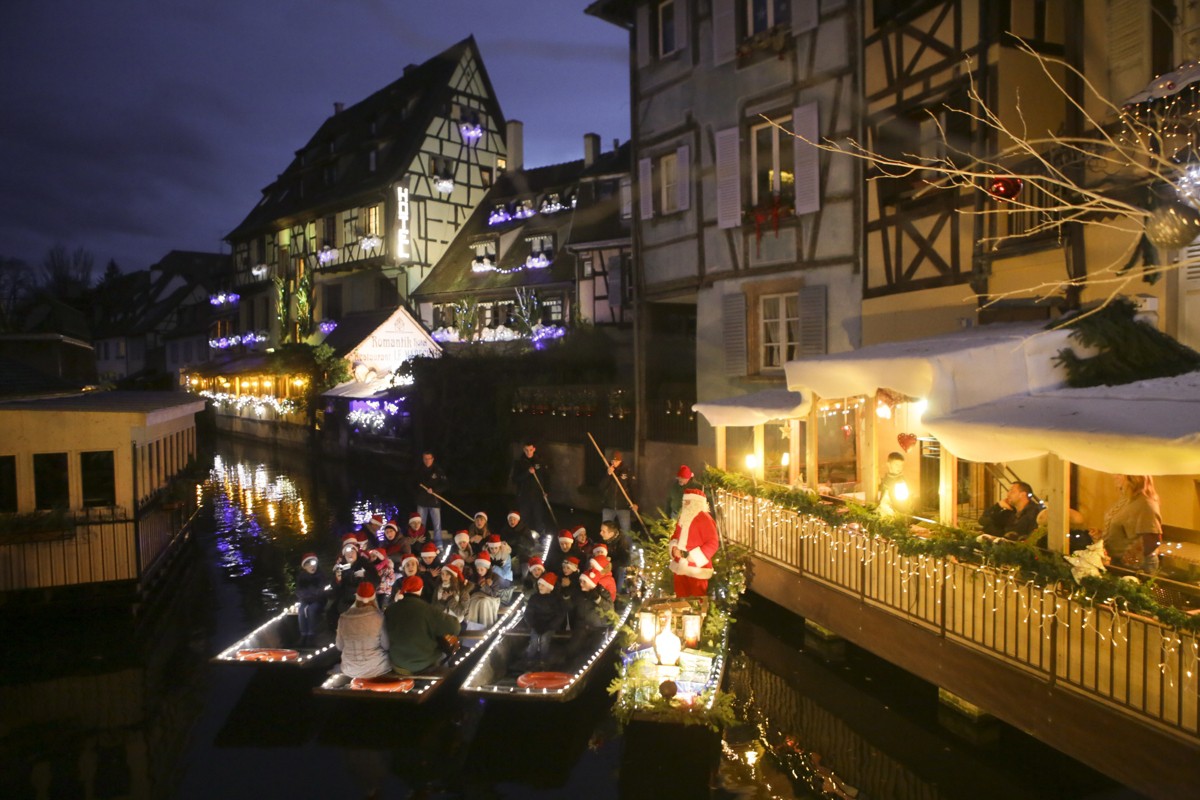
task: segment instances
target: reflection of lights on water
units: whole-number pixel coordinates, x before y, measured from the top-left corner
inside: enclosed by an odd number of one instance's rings
[[[272,525],[274,525],[276,521],[276,505],[272,502],[268,502],[267,508],[268,516]]]

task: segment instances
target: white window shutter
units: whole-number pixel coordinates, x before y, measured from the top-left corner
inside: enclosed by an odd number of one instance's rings
[[[817,212],[821,206],[820,173],[820,150],[809,142],[820,141],[819,109],[816,101],[797,107],[793,111],[793,130],[798,136],[791,137],[793,142],[795,205],[796,216]]]
[[[675,35],[675,41],[676,51],[681,51],[686,49],[689,40],[688,13],[688,4],[687,0],[675,0],[674,5]]]
[[[690,188],[691,184],[690,171],[690,146],[685,144],[678,147],[676,153],[676,204],[679,211],[687,210],[690,206]]]
[[[724,295],[722,308],[723,342],[725,365],[725,375],[731,377],[745,375],[747,370],[746,316],[746,299],[743,293]]]
[[[643,158],[638,161],[638,181],[640,212],[640,219],[645,220],[652,219],[654,214],[653,201],[654,188],[653,183],[652,161],[648,158]]]
[[[797,34],[806,32],[817,28],[819,23],[819,0],[791,0],[792,26],[793,33]]]
[[[642,5],[637,8],[635,36],[636,42],[636,55],[637,65],[639,69],[647,67],[650,63],[652,30],[650,22],[650,9],[648,5]]]
[[[827,350],[827,286],[808,286],[801,288],[799,295],[799,355],[803,357],[826,354]]]
[[[740,131],[737,127],[715,132],[715,165],[717,189],[717,220],[719,228],[740,227],[742,210],[740,174]]]
[[[736,54],[736,10],[739,4],[734,0],[713,0],[712,11],[713,46],[713,65],[717,66],[733,60]]]

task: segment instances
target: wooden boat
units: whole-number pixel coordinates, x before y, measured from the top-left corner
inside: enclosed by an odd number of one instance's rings
[[[606,654],[612,647],[620,630],[628,620],[636,605],[636,599],[627,598],[618,602],[619,623],[615,626],[597,631],[578,656],[552,672],[524,670],[521,663],[530,635],[522,619],[515,620],[499,633],[460,687],[460,694],[497,698],[557,702],[568,702],[580,694]],[[565,633],[554,636],[560,642],[568,637]]]
[[[327,663],[336,657],[337,652],[330,633],[325,633],[314,646],[299,647],[298,604],[293,604],[212,658],[213,663],[296,668],[309,668]]]
[[[474,655],[478,654],[499,632],[522,618],[525,611],[525,596],[518,594],[508,606],[502,606],[501,614],[493,625],[483,630],[466,632],[459,636],[460,647],[430,671],[409,676],[389,676],[373,679],[353,679],[339,673],[330,676],[313,690],[313,694],[364,699],[380,699],[410,703],[424,703],[461,671]]]

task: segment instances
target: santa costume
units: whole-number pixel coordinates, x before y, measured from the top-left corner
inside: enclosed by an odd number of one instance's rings
[[[719,538],[715,522],[708,509],[708,504],[702,489],[690,488],[684,490],[681,510],[675,532],[669,543],[672,555],[669,567],[674,576],[674,589],[677,597],[703,596],[707,594],[708,579],[713,575],[712,559],[719,546]]]

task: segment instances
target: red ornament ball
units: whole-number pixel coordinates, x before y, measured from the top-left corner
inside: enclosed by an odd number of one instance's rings
[[[1020,178],[1009,176],[996,176],[991,179],[988,185],[987,190],[990,195],[1001,200],[1013,200],[1019,195],[1023,187],[1024,181]]]

